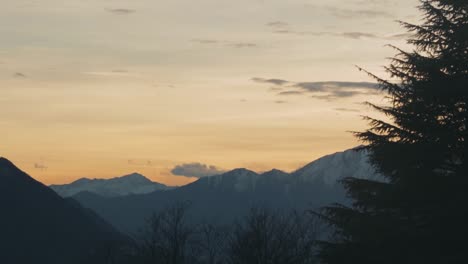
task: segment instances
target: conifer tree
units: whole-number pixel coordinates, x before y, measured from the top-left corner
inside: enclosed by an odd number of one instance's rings
[[[357,137],[367,143],[371,161],[377,170],[386,179],[381,182],[347,177],[343,183],[353,201],[350,207],[338,204],[323,208],[320,213],[334,229],[334,235],[330,241],[322,243],[319,255],[322,261],[329,264],[340,263],[467,263],[468,219],[468,12],[468,0],[422,0],[419,7],[424,15],[422,25],[402,23],[412,34],[408,42],[416,48],[409,52],[394,47],[398,53],[386,69],[391,76],[392,81],[385,80],[371,74],[379,83],[381,88],[388,93],[389,104],[385,106],[370,105],[387,116],[390,122],[366,117],[371,126],[367,131],[356,133]]]

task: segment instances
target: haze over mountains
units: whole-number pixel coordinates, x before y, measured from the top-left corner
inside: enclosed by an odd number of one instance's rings
[[[290,173],[274,170],[260,174],[246,169],[236,169],[220,175],[203,178],[191,184],[167,191],[156,191],[151,193],[116,197],[104,197],[91,192],[82,192],[72,196],[84,206],[92,209],[110,222],[122,232],[133,233],[143,225],[153,212],[160,210],[177,202],[191,202],[191,220],[197,222],[208,222],[220,224],[229,223],[246,213],[248,209],[254,206],[260,206],[284,209],[314,209],[334,202],[348,203],[343,186],[338,181],[346,177],[375,178],[379,177],[369,163],[367,151],[352,149],[323,157],[294,172]]]
[[[70,263],[100,263],[94,258],[100,249],[111,244],[120,243],[126,243],[126,238],[120,234],[109,224],[89,209],[84,209],[75,200],[62,198],[49,188],[30,177],[5,158],[0,158],[0,206],[1,210],[0,225],[0,263],[24,264],[37,263],[57,264]]]

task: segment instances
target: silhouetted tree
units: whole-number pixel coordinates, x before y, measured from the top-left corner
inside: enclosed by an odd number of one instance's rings
[[[385,178],[383,182],[351,178],[344,180],[344,185],[354,202],[352,207],[337,205],[323,208],[322,215],[335,230],[332,241],[321,243],[320,257],[324,263],[466,263],[465,247],[468,230],[468,154],[467,135],[468,117],[468,0],[422,0],[419,8],[424,14],[423,25],[402,24],[414,34],[408,42],[416,47],[412,53],[397,49],[399,53],[386,69],[397,82],[387,81],[374,76],[379,82],[382,89],[388,92],[389,106],[372,106],[389,117],[390,122],[369,118],[370,129],[356,135],[368,144],[371,161]]]
[[[252,210],[242,223],[237,224],[232,235],[229,247],[228,258],[228,263],[235,264],[296,264],[315,263],[313,251],[317,232],[314,229],[315,225],[310,222],[312,220],[309,215],[296,213],[285,214],[279,213],[275,213],[267,209],[259,209],[257,208]]]
[[[187,217],[188,203],[178,203],[155,214],[149,220],[147,228],[143,234],[143,238],[138,247],[137,257],[143,260],[144,263],[177,264],[182,264],[191,263],[192,254],[191,240],[194,235],[195,229],[188,221]]]
[[[228,228],[219,227],[212,224],[202,224],[197,229],[197,235],[198,239],[196,245],[193,247],[197,249],[197,256],[198,263],[209,264],[222,264],[226,263],[226,255],[227,239],[229,232]]]

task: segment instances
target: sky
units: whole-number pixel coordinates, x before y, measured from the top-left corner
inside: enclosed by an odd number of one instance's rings
[[[367,101],[385,105],[384,94],[376,87],[372,78],[357,69],[356,65],[384,78],[388,78],[383,67],[396,52],[388,44],[411,50],[404,40],[409,36],[396,20],[418,23],[417,0],[239,0],[235,1],[219,0],[17,0],[13,1],[2,0],[0,14],[0,156],[4,156],[45,185],[68,183],[79,178],[108,178],[139,172],[155,181],[171,185],[183,185],[205,176],[240,167],[262,172],[273,168],[292,171],[324,155],[347,149],[362,144],[348,131],[361,131],[367,127],[362,115],[383,118],[361,103]]]

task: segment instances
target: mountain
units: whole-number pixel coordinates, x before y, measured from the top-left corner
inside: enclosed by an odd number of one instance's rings
[[[65,199],[61,197],[48,187],[30,177],[5,158],[0,158],[0,263],[13,263],[17,264],[42,263],[54,264],[73,263],[97,263],[98,260],[90,257],[97,257],[99,250],[105,248],[117,245],[124,245],[128,240],[105,221],[89,209],[85,209],[74,200]]]
[[[260,174],[246,169],[236,169],[220,175],[200,179],[194,183],[164,192],[154,192],[148,194],[106,198],[88,194],[81,194],[73,197],[86,207],[93,209],[123,232],[132,233],[143,225],[145,221],[152,213],[179,201],[191,201],[190,219],[197,222],[228,223],[244,215],[253,206],[262,206],[280,209],[315,209],[334,202],[349,203],[344,189],[338,180],[351,176],[363,178],[379,178],[377,174],[369,163],[367,151],[352,149],[346,151],[333,154],[319,159],[292,173],[274,170]]]
[[[382,179],[375,171],[374,167],[369,163],[368,151],[363,149],[362,150],[360,145],[359,147],[325,156],[306,165],[293,173],[297,177],[304,181],[321,181],[328,185],[336,185],[338,181],[346,177],[365,178],[377,180]]]
[[[82,192],[91,192],[106,197],[112,197],[123,196],[133,194],[144,194],[156,191],[172,189],[171,187],[155,182],[153,182],[141,174],[134,173],[132,174],[110,179],[94,179],[82,178],[69,184],[61,185],[51,185],[50,187],[62,197],[70,197]]]

